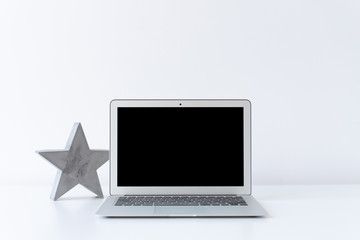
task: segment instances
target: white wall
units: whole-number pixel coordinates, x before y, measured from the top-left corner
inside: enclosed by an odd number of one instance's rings
[[[0,137],[1,151],[0,184],[51,184],[55,176],[56,169],[36,154],[34,150],[63,148],[74,122],[78,121],[82,123],[91,148],[108,149],[108,104],[112,98],[249,98],[253,104],[253,175],[255,184],[293,184],[360,183],[360,114],[359,110],[360,94],[360,2],[355,0],[276,0],[272,1],[262,0],[249,1],[237,0],[142,0],[1,0],[0,5]],[[99,172],[103,185],[108,183],[107,164]]]

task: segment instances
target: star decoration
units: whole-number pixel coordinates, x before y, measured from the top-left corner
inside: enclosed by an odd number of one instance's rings
[[[102,191],[97,172],[97,169],[109,160],[109,150],[90,150],[83,130],[80,123],[75,123],[69,137],[68,141],[64,150],[45,150],[37,151],[37,153],[46,159],[56,167],[59,169],[56,177],[55,182],[51,196],[51,200],[56,200],[78,184],[82,185],[89,190],[94,193],[99,197],[103,197]]]

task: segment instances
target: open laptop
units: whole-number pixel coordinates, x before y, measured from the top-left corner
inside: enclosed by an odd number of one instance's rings
[[[102,216],[113,217],[218,217],[263,216],[267,213],[251,195],[251,103],[247,100],[190,100],[113,100],[110,104],[110,195],[95,214]]]

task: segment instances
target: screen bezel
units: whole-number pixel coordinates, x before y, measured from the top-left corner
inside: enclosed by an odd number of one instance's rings
[[[111,101],[110,106],[110,195],[151,194],[233,194],[247,195],[251,194],[251,105],[250,101],[245,99],[227,100],[192,100],[188,99],[180,100],[134,100],[116,99]],[[215,187],[177,187],[121,187],[117,186],[117,131],[117,122],[118,120],[117,107],[200,107],[242,107],[244,110],[243,118],[244,126],[244,186],[233,186],[229,187],[225,186]]]

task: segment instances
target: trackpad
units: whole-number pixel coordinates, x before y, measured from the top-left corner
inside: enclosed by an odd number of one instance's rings
[[[209,211],[208,210],[206,207],[189,207],[183,206],[171,207],[167,207],[164,206],[160,207],[155,207],[155,214],[164,215],[184,215],[193,216],[205,214]]]

